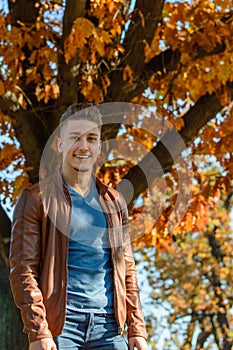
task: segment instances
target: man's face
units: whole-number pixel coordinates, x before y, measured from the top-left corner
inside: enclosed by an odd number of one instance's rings
[[[86,120],[69,120],[64,126],[61,131],[61,135],[58,141],[58,150],[62,153],[63,167],[66,171],[74,171],[72,170],[83,172],[92,171],[94,165],[100,152],[101,148],[100,134],[100,130],[95,122],[90,121]]]

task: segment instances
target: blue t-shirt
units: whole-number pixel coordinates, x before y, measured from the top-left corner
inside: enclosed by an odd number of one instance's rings
[[[106,219],[99,201],[99,195],[94,181],[92,181],[90,192],[85,198],[69,186],[68,187],[70,192],[72,203],[72,208],[70,226],[70,232],[68,256],[68,278],[67,301],[67,308],[74,310],[85,312],[108,313],[113,313],[114,306],[113,272],[110,247]]]

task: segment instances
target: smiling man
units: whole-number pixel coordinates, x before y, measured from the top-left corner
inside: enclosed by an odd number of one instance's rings
[[[80,105],[72,105],[62,116],[59,128],[58,150],[61,155],[61,170],[44,181],[43,189],[38,183],[23,191],[17,203],[14,211],[10,252],[10,275],[11,285],[16,305],[20,308],[24,325],[24,331],[29,334],[30,350],[64,350],[68,349],[79,350],[84,349],[123,350],[130,349],[147,350],[145,327],[139,297],[134,259],[129,240],[127,207],[122,195],[114,189],[108,187],[99,181],[92,170],[101,151],[101,129],[102,121],[100,111],[94,106],[80,110]],[[128,344],[123,335],[124,327],[127,322],[128,328]],[[46,192],[46,205],[42,198]]]

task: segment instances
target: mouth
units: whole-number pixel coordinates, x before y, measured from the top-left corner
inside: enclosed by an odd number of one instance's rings
[[[76,159],[85,160],[90,158],[92,156],[88,155],[74,155],[74,156]]]

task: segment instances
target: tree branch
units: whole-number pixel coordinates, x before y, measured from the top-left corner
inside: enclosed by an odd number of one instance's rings
[[[67,37],[70,33],[74,22],[76,18],[83,17],[88,1],[86,0],[67,0],[64,14],[63,19],[63,30],[62,37],[60,43],[60,52],[58,56],[58,80],[60,87],[60,98],[58,102],[60,114],[70,105],[77,102],[78,94],[78,88],[80,81],[80,70],[79,72],[80,60],[78,54],[67,63],[65,62],[64,53],[64,42]]]
[[[191,319],[188,325],[187,330],[185,336],[185,340],[182,346],[185,348],[191,348],[191,347],[193,340],[194,335],[196,326],[195,321],[196,323],[196,318],[194,312],[192,312]]]
[[[173,50],[169,48],[153,58],[147,63],[143,66],[140,77],[138,80],[136,87],[128,86],[127,96],[124,99],[124,101],[128,102],[132,100],[136,96],[144,92],[145,88],[148,86],[148,82],[150,78],[154,75],[156,75],[156,79],[163,79],[170,72],[177,70],[179,65],[180,59],[181,54],[180,54],[179,50]],[[199,48],[198,54],[194,55],[192,59],[194,60],[221,53],[225,50],[225,44],[221,43],[216,46],[212,51],[208,52],[205,51],[201,48]],[[111,139],[115,138],[119,129],[116,124],[115,127],[111,129],[108,135]],[[117,97],[114,96],[114,101],[117,101]],[[157,76],[158,71],[159,75]]]
[[[130,100],[138,94],[143,93],[143,92],[148,84],[149,79],[154,75],[160,80],[165,78],[169,72],[176,71],[179,65],[181,55],[178,49],[177,50],[173,50],[169,48],[158,55],[152,58],[148,63],[144,64],[141,75],[138,80],[137,87],[134,91],[131,91],[131,94],[129,93]],[[212,56],[220,53],[224,51],[226,47],[224,42],[215,46],[210,52],[204,51],[201,47],[197,47],[197,53],[192,56],[191,59],[192,61],[203,58],[208,56]],[[157,77],[157,72],[159,74]],[[134,93],[137,92],[137,94]]]
[[[39,6],[35,6],[38,1],[36,0],[16,0],[18,1],[12,0],[8,0],[8,4],[11,16],[11,24],[17,26],[19,21],[25,23],[26,25],[30,25],[34,23],[35,23],[37,17],[39,12]]]
[[[144,49],[146,41],[150,45],[154,36],[154,34],[161,16],[164,0],[159,0],[149,1],[137,0],[134,13],[124,39],[123,45],[125,49],[124,57],[117,68],[109,77],[111,81],[117,81],[119,84],[111,84],[108,93],[108,101],[131,101],[132,95],[136,96],[138,94],[137,85],[142,74],[145,58]],[[134,72],[134,77],[133,85],[129,85],[127,81],[123,81],[123,69],[128,64]],[[122,89],[118,89],[120,85]]]
[[[174,129],[167,132],[161,140],[138,164],[131,169],[118,185],[118,188],[127,199],[131,197],[130,186],[128,185],[128,181],[133,185],[134,193],[130,203],[137,198],[140,194],[144,192],[156,177],[160,177],[164,173],[168,172],[176,159],[184,149],[184,146],[187,147],[189,142],[192,141],[200,129],[208,123],[217,113],[221,111],[222,107],[215,93],[211,95],[207,94],[199,99],[197,102],[183,117],[185,125],[179,133]],[[228,84],[233,97],[233,84]],[[168,149],[172,149],[172,157],[171,155]],[[184,143],[180,142],[180,138],[183,138]],[[156,166],[155,160],[160,165]]]

